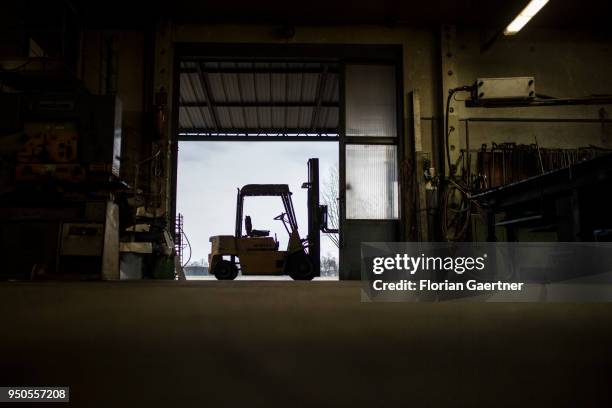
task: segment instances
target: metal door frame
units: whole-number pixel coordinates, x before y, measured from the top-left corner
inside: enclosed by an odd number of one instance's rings
[[[406,192],[402,182],[401,165],[406,160],[404,147],[406,142],[405,138],[403,76],[402,54],[400,49],[399,55],[394,61],[358,60],[341,61],[340,65],[339,82],[340,87],[339,136],[339,160],[340,228],[339,239],[340,245],[339,252],[340,280],[356,279],[357,277],[348,275],[343,265],[348,265],[343,259],[344,232],[348,223],[354,222],[365,224],[369,223],[376,224],[385,223],[396,224],[396,240],[404,239],[401,226],[407,222],[408,214],[404,213],[401,203],[408,198],[404,196]],[[346,215],[346,145],[396,145],[398,184],[398,219],[388,220],[357,219],[347,220]],[[396,107],[396,137],[346,136],[346,65],[386,65],[395,67]]]
[[[169,216],[170,231],[174,231],[174,221],[176,217],[179,122],[180,78],[180,65],[182,58],[195,56],[210,60],[244,59],[249,60],[267,58],[272,61],[280,59],[311,60],[331,60],[340,64],[339,83],[339,134],[338,147],[340,211],[340,235],[339,265],[342,266],[342,231],[347,222],[345,216],[345,148],[347,144],[396,144],[397,151],[398,176],[400,180],[399,193],[399,220],[362,220],[358,222],[388,222],[401,224],[406,222],[408,216],[403,213],[401,203],[405,198],[400,165],[403,161],[410,158],[405,157],[405,136],[403,88],[403,49],[401,44],[309,44],[221,43],[174,42],[172,80],[173,85],[171,102],[172,116],[170,143],[171,166],[170,171],[170,189],[168,193],[171,198]],[[357,137],[347,138],[345,126],[345,79],[344,70],[345,64],[362,64],[395,65],[396,77],[397,138],[381,138]],[[401,229],[398,227],[398,240]],[[340,279],[348,278],[340,275]]]

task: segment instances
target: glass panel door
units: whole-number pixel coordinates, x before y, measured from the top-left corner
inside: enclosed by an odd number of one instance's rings
[[[398,116],[396,65],[358,64],[346,64],[344,70],[344,124],[341,136],[341,209],[341,218],[340,279],[360,279],[360,270],[361,242],[397,241],[399,228],[399,207],[398,150],[397,146],[399,123]]]
[[[390,220],[399,218],[398,204],[397,145],[383,145],[351,144],[346,146],[346,219]]]
[[[345,67],[346,137],[397,137],[397,129],[396,88],[395,66],[389,65],[376,65],[354,64]]]

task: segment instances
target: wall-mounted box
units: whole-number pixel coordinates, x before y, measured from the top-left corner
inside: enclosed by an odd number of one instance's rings
[[[534,77],[509,77],[507,78],[478,78],[475,83],[473,99],[478,102],[493,101],[500,101],[523,100],[533,99],[536,97]]]

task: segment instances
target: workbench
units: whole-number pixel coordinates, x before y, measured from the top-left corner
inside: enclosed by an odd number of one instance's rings
[[[517,241],[516,228],[521,227],[531,227],[556,231],[558,241],[564,242],[575,241],[597,241],[598,232],[612,229],[611,193],[612,189],[612,153],[567,167],[549,172],[517,182],[490,189],[471,196],[484,211],[487,229],[487,241],[497,241],[496,227],[505,227],[508,241]],[[505,214],[504,219],[498,220],[496,214]]]

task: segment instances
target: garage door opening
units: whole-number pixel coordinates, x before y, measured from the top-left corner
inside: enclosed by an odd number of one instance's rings
[[[180,114],[173,116],[176,139],[184,151],[186,142],[228,142],[228,149],[238,149],[238,143],[266,142],[303,144],[304,157],[292,163],[302,170],[307,158],[316,157],[309,149],[309,143],[321,143],[335,146],[338,166],[337,189],[339,244],[338,266],[340,279],[360,279],[360,249],[362,241],[393,242],[408,234],[410,229],[401,227],[409,215],[400,204],[407,200],[409,177],[400,178],[399,164],[408,159],[408,144],[404,143],[402,67],[403,59],[401,46],[388,45],[240,44],[205,44],[183,43],[176,46],[174,74],[181,86],[174,88],[173,109]],[[245,160],[230,156],[226,165],[239,167],[248,172],[278,158],[282,153],[266,149],[264,158],[247,167]],[[179,194],[179,149],[173,152],[176,164],[173,191]],[[212,169],[206,180],[223,178],[223,169]],[[322,182],[326,180],[328,169],[322,169],[320,175]],[[253,219],[253,228],[262,228],[257,219]],[[281,172],[290,165],[286,163],[283,167],[271,166]],[[234,188],[241,183],[224,180]],[[232,276],[236,269],[226,265]],[[325,218],[310,216],[311,221]],[[315,223],[310,223],[308,229],[312,231]]]
[[[309,178],[307,163],[310,158],[319,158],[320,189],[319,200],[329,208],[329,228],[339,228],[339,69],[338,62],[288,61],[210,61],[197,59],[180,61],[179,119],[179,141],[177,161],[177,211],[182,217],[183,229],[186,234],[182,259],[187,277],[203,279],[210,275],[208,269],[211,236],[235,235],[237,218],[243,235],[248,215],[254,230],[268,231],[281,251],[289,248],[289,234],[282,222],[275,217],[286,211],[280,197],[247,197],[244,201],[244,213],[237,216],[237,189],[249,184],[287,184],[291,190],[300,238],[305,239],[309,233],[308,194],[302,186]],[[328,279],[338,279],[338,234],[320,234],[321,276]],[[247,268],[237,260],[242,272]]]
[[[177,212],[183,216],[183,228],[188,239],[184,241],[183,263],[187,279],[213,279],[208,270],[208,255],[211,249],[210,235],[234,235],[236,212],[236,189],[248,184],[287,184],[291,192],[300,236],[305,239],[308,231],[307,216],[307,190],[302,188],[302,184],[308,180],[307,165],[308,158],[319,158],[321,204],[328,205],[330,227],[337,228],[338,215],[338,143],[317,142],[197,142],[180,142],[177,181]],[[244,204],[244,215],[251,217],[253,229],[268,230],[271,237],[276,237],[281,250],[288,247],[288,234],[279,220],[273,219],[285,210],[279,197],[247,197]],[[338,234],[328,234],[320,233],[321,277],[316,279],[338,279]],[[286,276],[279,277],[263,276],[239,276],[238,279],[291,279]]]

